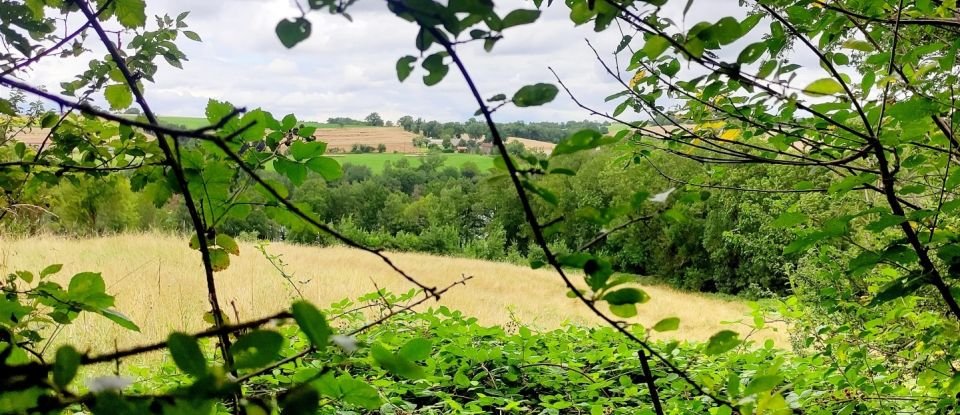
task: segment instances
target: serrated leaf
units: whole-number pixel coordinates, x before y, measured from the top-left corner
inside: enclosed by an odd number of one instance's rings
[[[225,249],[219,248],[213,248],[209,250],[210,261],[214,272],[217,272],[225,270],[229,267],[230,263],[229,255]]]
[[[107,86],[104,90],[104,95],[112,110],[122,110],[130,107],[133,102],[133,97],[132,93],[126,84],[116,84]]]
[[[234,239],[227,235],[223,234],[216,234],[216,245],[225,250],[228,254],[239,255],[239,247],[237,243]]]
[[[144,26],[146,22],[146,5],[144,0],[114,0],[113,6],[114,8],[114,14],[119,22],[125,27],[131,29]]]

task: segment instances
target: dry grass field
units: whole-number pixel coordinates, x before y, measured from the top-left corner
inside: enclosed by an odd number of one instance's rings
[[[419,154],[423,153],[424,149],[414,147],[411,140],[418,135],[406,131],[398,127],[350,127],[348,128],[321,128],[316,131],[315,135],[319,140],[327,143],[329,148],[348,152],[354,144],[362,144],[371,146],[375,148],[380,144],[385,144],[387,153]],[[16,139],[30,145],[39,145],[47,135],[49,130],[40,128],[33,128],[18,135]],[[556,145],[552,143],[515,137],[509,137],[507,142],[520,141],[528,150],[539,150],[549,154]]]
[[[554,143],[523,138],[515,137],[508,137],[508,142],[521,142],[527,150],[536,151],[534,150],[539,150],[549,155],[557,145]]]
[[[117,297],[117,309],[131,317],[143,330],[139,333],[125,331],[99,315],[86,315],[60,333],[57,342],[68,341],[90,350],[102,352],[112,350],[115,341],[120,348],[161,340],[172,330],[189,331],[205,328],[201,316],[208,308],[199,254],[189,248],[186,237],[158,234],[129,234],[118,236],[79,240],[60,237],[43,237],[26,240],[0,240],[0,274],[21,269],[38,271],[48,264],[63,263],[65,268],[57,275],[64,284],[74,272],[102,271],[110,293]],[[539,329],[552,329],[566,323],[594,324],[599,321],[581,305],[565,296],[566,290],[554,273],[502,263],[405,253],[389,254],[399,266],[426,283],[441,286],[460,279],[462,274],[475,276],[465,287],[458,286],[443,297],[439,303],[462,311],[488,325],[506,324],[514,318]],[[378,259],[361,251],[345,248],[323,248],[279,244],[269,244],[268,252],[281,255],[288,265],[287,272],[306,282],[300,287],[306,298],[321,306],[375,291],[374,284],[397,293],[408,291],[410,284],[392,272]],[[243,320],[270,314],[285,308],[293,299],[289,285],[251,244],[242,244],[240,257],[232,257],[230,269],[216,275],[223,304],[233,319],[232,303]],[[685,340],[704,340],[719,329],[728,328],[741,332],[744,328],[720,323],[740,319],[749,309],[743,304],[656,286],[645,286],[653,300],[639,308],[640,314],[635,320],[649,326],[666,317],[675,316],[681,319],[680,329],[665,336]],[[772,338],[778,345],[787,346],[785,331],[759,333],[755,339]],[[434,301],[424,306],[437,306]]]
[[[362,144],[376,147],[380,144],[384,144],[388,153],[396,152],[401,153],[417,153],[422,151],[412,145],[412,139],[417,136],[398,127],[353,127],[349,128],[332,128],[318,129],[315,134],[318,140],[326,142],[329,148],[335,148],[348,152],[354,144]]]

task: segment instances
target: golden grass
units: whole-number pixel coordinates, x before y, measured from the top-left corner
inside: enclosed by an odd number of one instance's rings
[[[343,151],[349,151],[354,144],[362,144],[371,146],[375,148],[380,144],[385,144],[386,152],[411,153],[419,153],[423,150],[413,146],[413,138],[418,136],[399,127],[351,127],[349,128],[327,128],[317,129],[315,136],[320,141],[326,142],[329,148],[337,148]]]
[[[534,151],[538,150],[543,152],[549,155],[557,145],[554,143],[529,139],[517,137],[508,137],[508,142],[518,142],[522,143],[527,150]]]
[[[73,273],[84,271],[102,272],[110,293],[117,297],[117,308],[132,318],[142,329],[140,333],[125,331],[99,315],[86,315],[59,334],[58,343],[68,341],[85,350],[104,352],[112,350],[115,342],[121,348],[162,340],[171,331],[192,331],[204,328],[203,313],[209,309],[199,254],[189,248],[185,237],[157,234],[128,234],[116,236],[80,240],[49,236],[20,240],[0,240],[0,274],[22,269],[38,271],[48,264],[64,263],[63,269],[57,276],[64,284]],[[396,264],[427,284],[443,286],[460,279],[462,274],[475,276],[465,287],[458,286],[443,297],[439,303],[460,310],[487,325],[502,325],[515,318],[536,328],[551,329],[567,323],[590,325],[599,322],[584,306],[565,296],[566,290],[555,273],[502,263],[408,253],[390,253]],[[321,306],[346,298],[352,299],[375,290],[374,283],[396,293],[406,292],[412,286],[371,254],[348,248],[323,248],[276,243],[268,247],[269,253],[280,254],[288,265],[287,272],[308,283],[300,286],[305,298]],[[221,301],[231,316],[233,303],[242,320],[265,316],[285,308],[293,299],[289,286],[263,256],[250,244],[241,244],[241,255],[233,258],[228,270],[216,274]],[[749,310],[745,304],[656,286],[645,286],[653,300],[639,307],[637,321],[650,327],[662,318],[674,316],[681,318],[680,329],[661,337],[687,340],[704,340],[717,331],[726,328],[741,332],[744,328],[720,323],[742,319]],[[786,331],[759,333],[758,339],[773,339],[778,345],[787,346]]]

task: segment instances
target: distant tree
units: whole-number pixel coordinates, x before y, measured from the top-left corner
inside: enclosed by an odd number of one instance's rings
[[[442,126],[438,121],[430,121],[422,125],[421,129],[424,136],[431,138],[441,138]]]
[[[384,153],[386,150],[386,145],[382,143],[379,143],[377,147],[377,152],[380,153]]]
[[[384,121],[380,115],[376,112],[374,112],[365,117],[367,125],[379,127],[380,126],[384,126]]]
[[[138,115],[141,114],[141,110],[139,108],[135,107],[131,107],[124,111],[124,114]]]
[[[388,127],[392,127],[394,126],[394,122],[392,120],[388,120],[385,122],[385,126]]]
[[[397,124],[406,131],[411,132],[415,132],[414,130],[415,122],[412,116],[406,115],[397,120]]]
[[[412,139],[412,144],[416,147],[420,148],[421,147],[426,147],[430,144],[428,139],[424,137],[420,136],[417,136]]]

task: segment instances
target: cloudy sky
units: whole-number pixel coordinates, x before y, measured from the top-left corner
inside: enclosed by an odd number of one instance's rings
[[[470,118],[477,108],[454,68],[440,85],[428,88],[419,81],[424,72],[418,68],[404,84],[396,80],[395,63],[400,56],[417,54],[414,45],[416,26],[391,15],[382,1],[362,0],[350,10],[354,21],[318,12],[312,13],[313,36],[289,51],[282,46],[273,31],[279,20],[300,15],[293,0],[149,0],[149,14],[178,14],[189,9],[187,24],[203,38],[202,44],[183,39],[178,43],[189,58],[182,71],[162,63],[156,84],[147,86],[147,95],[156,112],[165,115],[201,116],[208,97],[226,100],[239,106],[260,107],[278,114],[294,112],[303,120],[322,120],[339,115],[360,118],[373,111],[394,120],[404,115],[451,121]],[[509,29],[491,54],[484,52],[478,43],[462,46],[460,51],[486,97],[505,92],[508,96],[519,87],[530,83],[555,81],[547,67],[553,67],[575,94],[585,102],[607,110],[602,98],[618,90],[615,83],[603,70],[584,41],[588,39],[604,53],[610,54],[620,41],[620,32],[614,27],[601,34],[593,33],[592,26],[574,27],[567,17],[568,8],[559,0],[545,11],[537,24]],[[539,108],[504,108],[497,113],[498,120],[568,120],[589,118],[562,93],[555,102]],[[25,78],[57,91],[57,85],[83,70],[88,58],[71,60],[49,58]],[[685,18],[688,25],[704,20],[713,21],[725,15],[744,16],[737,0],[700,0]],[[499,11],[535,7],[530,0],[498,0]],[[687,2],[675,0],[663,11],[679,23],[684,20],[680,9]]]

